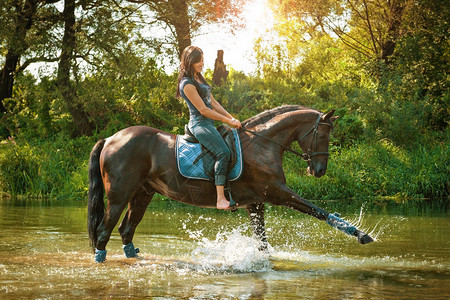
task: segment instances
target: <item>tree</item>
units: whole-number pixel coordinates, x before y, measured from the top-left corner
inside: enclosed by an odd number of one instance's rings
[[[75,0],[64,0],[64,7],[63,15],[64,25],[64,34],[62,42],[60,61],[59,60],[57,79],[58,87],[64,99],[70,113],[76,125],[77,132],[84,135],[89,135],[92,133],[93,127],[77,96],[76,90],[70,79],[71,72],[73,68],[74,60],[74,51],[76,46],[75,15]]]
[[[401,37],[405,17],[409,11],[415,8],[415,0],[322,0],[318,1],[300,0],[272,0],[272,4],[280,10],[281,18],[301,24],[301,35],[314,36],[318,34],[325,34],[336,35],[346,45],[368,59],[379,59],[387,63],[394,52],[397,41]]]
[[[47,33],[56,26],[59,20],[59,14],[52,4],[59,0],[25,0],[21,1],[15,0],[3,0],[0,9],[0,53],[2,56],[3,65],[0,71],[0,113],[6,113],[6,109],[4,105],[3,100],[12,96],[14,81],[14,77],[28,67],[31,63],[41,61],[56,61],[57,57],[51,54],[53,48],[48,42],[45,48],[41,46],[45,40],[47,42],[52,39]]]

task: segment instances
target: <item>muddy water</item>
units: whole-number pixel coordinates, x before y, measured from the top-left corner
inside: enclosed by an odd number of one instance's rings
[[[234,214],[185,206],[171,201],[159,200],[152,203],[137,231],[134,242],[141,251],[139,259],[126,259],[122,252],[120,238],[116,229],[107,248],[107,261],[102,264],[95,263],[89,247],[86,229],[86,208],[84,203],[29,199],[0,200],[0,299],[38,298],[42,299],[67,298],[107,298],[210,299],[279,299],[294,298],[319,299],[450,299],[450,215],[447,202],[406,204],[384,203],[376,205],[346,204],[339,202],[316,202],[320,206],[332,211],[338,210],[342,216],[358,224],[377,238],[375,243],[360,246],[355,240],[312,218],[283,208],[268,207],[266,213],[270,250],[268,254],[257,251],[258,244],[252,237],[244,210]]]

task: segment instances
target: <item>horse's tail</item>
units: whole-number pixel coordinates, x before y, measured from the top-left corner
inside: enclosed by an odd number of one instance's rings
[[[103,139],[98,141],[91,151],[89,162],[89,183],[88,206],[88,227],[89,237],[91,246],[95,251],[97,240],[97,228],[103,218],[105,211],[105,207],[103,199],[104,191],[104,186],[102,180],[100,168],[100,154],[104,146],[106,140]]]

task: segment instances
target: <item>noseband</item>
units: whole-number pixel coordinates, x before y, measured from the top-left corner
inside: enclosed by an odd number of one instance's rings
[[[321,118],[323,114],[320,113],[317,120],[314,125],[314,126],[309,129],[298,141],[299,142],[312,132],[313,132],[313,137],[309,146],[306,153],[300,153],[290,148],[285,146],[270,138],[260,134],[254,131],[249,130],[243,127],[241,128],[242,130],[271,141],[271,142],[280,146],[286,150],[297,155],[306,161],[311,161],[312,157],[320,155],[325,155],[329,156],[329,152],[312,152],[312,148],[316,149],[317,143],[317,132],[319,124],[322,125],[332,126],[328,123],[320,122]]]

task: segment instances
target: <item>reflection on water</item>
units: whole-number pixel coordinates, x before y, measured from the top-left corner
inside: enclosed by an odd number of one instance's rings
[[[389,202],[366,205],[337,202],[317,202],[330,211],[337,211],[377,237],[377,241],[367,245],[359,245],[356,240],[343,234],[315,219],[284,208],[267,207],[266,219],[270,248],[268,253],[258,251],[258,243],[252,237],[245,211],[241,210],[236,214],[190,207],[163,200],[153,202],[137,230],[134,242],[141,250],[139,259],[126,259],[122,252],[120,238],[116,229],[107,248],[108,252],[107,261],[102,264],[94,263],[86,230],[86,208],[84,203],[43,200],[0,200],[0,295],[1,299],[78,297],[87,298],[134,298],[153,297],[165,299],[185,298],[200,299],[279,299],[287,298],[336,299],[388,299],[392,298],[415,299],[421,298],[450,299],[450,216],[447,202],[405,204],[401,205]]]

